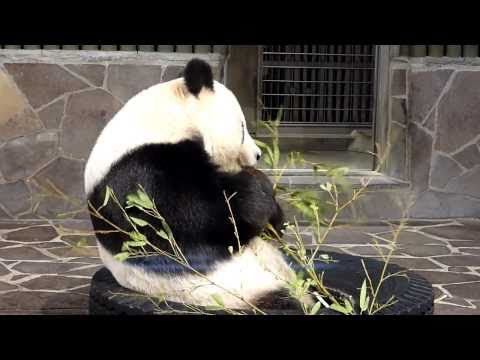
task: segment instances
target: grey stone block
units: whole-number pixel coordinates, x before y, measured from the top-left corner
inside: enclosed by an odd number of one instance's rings
[[[64,154],[79,159],[86,159],[90,152],[99,134],[106,124],[122,106],[120,102],[105,91],[101,89],[94,90],[72,95],[67,102],[66,113],[62,126],[61,149]]]
[[[421,123],[432,107],[438,98],[453,71],[451,70],[436,70],[438,71],[415,72],[410,73],[409,80],[409,96],[410,114],[413,121]]]
[[[391,91],[392,95],[405,95],[406,93],[406,70],[404,69],[396,69],[392,71],[392,76]]]
[[[423,126],[427,128],[429,130],[433,132],[435,131],[436,121],[436,108],[434,108],[424,121]]]
[[[404,124],[407,122],[407,115],[406,100],[401,98],[392,98],[391,119],[399,123]]]
[[[60,99],[55,102],[49,105],[38,112],[38,116],[44,125],[47,129],[58,129],[59,126],[64,113],[65,102],[64,99]]]
[[[0,110],[0,143],[21,136],[27,135],[37,130],[41,129],[42,125],[34,112],[30,108],[23,95],[17,88],[12,80],[8,77],[6,73],[0,70],[0,99],[1,103]]]
[[[41,216],[51,219],[58,219],[60,214],[71,211],[75,211],[84,207],[85,203],[83,184],[83,180],[84,162],[65,158],[58,158],[37,174],[33,179],[32,190],[37,197],[34,198],[39,205],[36,209],[36,213]],[[64,200],[53,191],[51,183],[62,193],[68,196],[69,200]]]
[[[438,106],[437,133],[437,138],[434,145],[436,149],[449,153],[456,151],[458,148],[472,140],[480,134],[480,106],[478,106],[480,95],[480,88],[478,84],[480,81],[480,71],[463,71],[458,73],[452,83],[448,92],[442,99]]]
[[[473,200],[472,198],[461,195],[432,191],[426,191],[418,197],[415,204],[410,211],[410,217],[417,218],[437,218],[435,219],[458,217],[476,217],[480,216],[480,201]]]
[[[58,135],[54,132],[46,132],[20,138],[7,142],[0,150],[0,168],[4,177],[8,181],[14,181],[28,177],[36,172],[42,166],[55,157],[57,153],[58,139]]]
[[[458,194],[462,194],[480,198],[480,165],[479,165],[470,171],[454,179],[450,182],[446,188],[447,191]]]
[[[31,205],[31,194],[29,189],[23,181],[16,181],[18,182],[8,183],[0,185],[0,203],[13,215],[24,212],[30,209]]]
[[[65,67],[81,76],[87,80],[95,86],[101,87],[103,85],[105,74],[105,66],[96,64],[72,64]]]
[[[8,63],[4,66],[12,76],[20,89],[28,99],[31,105],[36,108],[48,103],[63,94],[87,88],[87,84],[69,73],[58,65],[52,64],[33,63],[29,64],[17,63]]]
[[[478,145],[473,144],[471,145],[470,145],[460,152],[454,155],[453,154],[453,158],[459,162],[460,164],[466,168],[470,169],[475,166],[480,164],[480,152],[477,146]]]
[[[168,81],[181,77],[184,67],[182,66],[173,65],[169,65],[165,70],[164,75],[163,73],[162,81],[164,82]]]
[[[453,160],[447,157],[437,153],[435,153],[432,160],[432,169],[430,181],[431,185],[435,187],[443,189],[448,183],[451,179],[456,177],[461,174],[462,170],[458,164]]]
[[[411,159],[412,181],[412,186],[415,191],[420,192],[427,189],[429,181],[430,163],[432,152],[432,138],[429,134],[414,123],[411,123],[409,129],[410,129],[411,143]]]
[[[406,177],[406,155],[407,157],[406,148],[406,129],[395,123],[391,123],[390,127],[390,131],[389,140],[391,145],[389,157],[388,162],[388,167],[389,175],[396,178],[405,179]]]
[[[155,65],[109,65],[108,70],[107,87],[111,93],[121,100],[125,102],[138,93],[151,86],[161,82],[162,67]]]
[[[52,240],[58,236],[57,231],[53,227],[49,226],[33,226],[28,228],[16,230],[3,235],[6,240],[28,243],[29,242],[46,242]]]

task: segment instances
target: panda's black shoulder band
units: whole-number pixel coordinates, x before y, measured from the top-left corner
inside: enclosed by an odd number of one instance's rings
[[[183,75],[186,85],[188,89],[193,95],[197,96],[200,92],[203,87],[205,87],[213,91],[213,74],[211,66],[205,61],[200,59],[191,59],[187,64],[184,70]]]

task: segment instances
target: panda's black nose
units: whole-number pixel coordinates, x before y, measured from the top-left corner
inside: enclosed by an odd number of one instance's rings
[[[257,153],[256,158],[257,161],[259,161],[261,157],[261,153]]]

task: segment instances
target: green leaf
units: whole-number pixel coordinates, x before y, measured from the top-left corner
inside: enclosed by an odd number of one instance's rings
[[[266,143],[256,139],[254,141],[258,147],[259,146],[261,148],[266,148],[269,146]]]
[[[353,312],[353,307],[350,302],[349,300],[345,299],[345,309],[347,310],[348,314],[352,314]]]
[[[127,259],[130,255],[128,252],[121,252],[117,254],[114,257],[115,259],[119,261],[123,261]]]
[[[277,113],[277,117],[275,121],[278,124],[281,120],[283,116],[283,108],[280,108],[278,112]]]
[[[333,303],[330,307],[331,309],[341,313],[345,315],[349,315],[349,313],[347,309],[339,304]]]
[[[129,233],[130,238],[135,242],[145,242],[147,240],[145,235],[142,234],[138,232],[134,231],[133,231]]]
[[[146,221],[142,219],[134,217],[130,217],[130,220],[137,225],[143,227],[148,225],[150,224]]]
[[[108,202],[110,198],[112,191],[112,190],[108,185],[106,188],[104,201],[102,205],[102,206],[106,206],[106,205]]]
[[[337,167],[339,168],[334,168],[327,171],[326,176],[335,178],[344,176],[349,172],[349,168],[347,167]]]
[[[210,311],[216,311],[223,310],[224,308],[217,305],[207,305],[206,307],[205,305],[205,310]]]
[[[167,234],[164,230],[160,230],[156,232],[157,235],[164,239],[169,240],[169,236]]]
[[[321,183],[320,188],[325,191],[330,192],[332,189],[332,184],[330,182],[326,182],[328,183],[322,184]]]
[[[131,247],[142,247],[147,245],[147,242],[145,241],[125,241],[127,242],[122,243],[128,247],[126,248]]]
[[[224,303],[221,297],[217,294],[212,294],[211,296],[213,300],[214,300],[216,304],[222,308],[226,308],[225,307]]]
[[[138,190],[137,193],[127,195],[127,199],[126,204],[127,204],[127,208],[135,206],[141,209],[153,209],[153,203],[147,195],[142,190]]]
[[[147,194],[143,191],[142,190],[138,190],[138,192],[137,192],[141,201],[142,201],[143,206],[148,209],[152,209],[154,206],[153,202],[151,200]]]
[[[365,278],[364,281],[363,281],[360,293],[360,308],[362,312],[366,310],[368,308],[367,293],[367,284]]]
[[[316,303],[312,308],[310,312],[310,315],[315,315],[319,310],[321,306],[321,302],[320,301]]]

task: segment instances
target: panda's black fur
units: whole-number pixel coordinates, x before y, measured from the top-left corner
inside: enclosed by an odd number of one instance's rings
[[[229,196],[236,193],[230,201],[242,246],[261,233],[270,222],[279,234],[284,220],[282,211],[274,197],[272,185],[267,176],[259,171],[247,168],[237,174],[223,173],[211,162],[200,138],[175,144],[152,144],[146,145],[126,155],[111,168],[107,175],[94,189],[88,200],[98,209],[103,203],[107,185],[111,188],[121,203],[125,204],[127,195],[137,192],[139,183],[153,200],[170,227],[178,244],[193,267],[199,271],[208,271],[219,261],[225,260],[231,256],[228,247],[238,248],[238,242],[234,233],[223,191]],[[96,234],[100,242],[112,255],[119,253],[123,242],[129,240],[127,234],[112,233]],[[102,215],[122,229],[133,230],[116,205],[110,201],[101,211]],[[162,272],[173,272],[184,271],[185,267],[163,257],[160,264],[160,258],[155,259],[155,270]],[[143,228],[143,232],[152,243],[162,249],[170,251],[169,244],[157,236],[151,228]],[[144,214],[139,209],[129,208],[129,215],[146,220],[157,228],[161,229],[161,223]],[[98,230],[111,230],[110,226],[104,221],[92,216],[93,227]],[[130,260],[130,262],[146,266],[153,259]]]
[[[188,89],[193,95],[197,96],[203,87],[213,91],[214,87],[213,78],[213,73],[211,68],[209,64],[202,60],[198,59],[192,59],[186,66],[183,72],[183,76],[185,80],[186,85]]]

